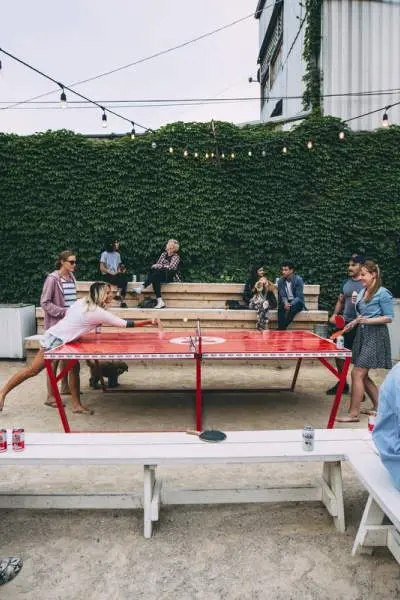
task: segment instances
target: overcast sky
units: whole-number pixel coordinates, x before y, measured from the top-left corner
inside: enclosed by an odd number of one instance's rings
[[[258,45],[258,22],[253,17],[258,0],[115,0],[108,2],[101,0],[14,0],[3,5],[0,26],[0,47],[6,50],[67,85],[102,73],[179,44],[248,15],[253,15],[240,23],[186,47],[119,72],[76,87],[83,94],[104,104],[109,100],[257,97],[259,93],[258,85],[248,83],[248,76],[255,76]],[[0,110],[0,131],[23,134],[62,128],[84,133],[124,132],[131,129],[129,124],[109,115],[107,131],[102,128],[101,111],[95,108],[75,110],[70,104],[65,110],[58,107],[60,92],[53,84],[2,54],[2,69],[0,77],[0,107],[54,90],[53,94],[40,101],[57,101],[56,108],[40,105],[40,110],[25,108]],[[152,128],[174,121],[207,121],[211,118],[239,123],[259,119],[259,101],[251,102],[215,104],[199,106],[114,108],[131,120]],[[73,100],[72,94],[67,93],[68,100]]]

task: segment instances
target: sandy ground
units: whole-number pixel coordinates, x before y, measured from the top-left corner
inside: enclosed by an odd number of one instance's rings
[[[142,536],[142,513],[138,511],[43,511],[17,510],[3,511],[0,526],[0,555],[22,555],[25,567],[14,581],[0,589],[0,598],[55,600],[127,600],[140,598],[169,600],[346,599],[391,599],[400,597],[400,570],[391,554],[383,549],[370,556],[351,557],[351,548],[367,495],[349,468],[344,466],[345,505],[348,529],[345,534],[337,533],[325,508],[318,503],[303,503],[162,507],[160,523],[150,541]],[[290,382],[291,370],[284,362],[282,368],[254,366],[207,367],[205,377],[208,387],[231,387],[227,392],[207,392],[205,403],[205,424],[226,430],[301,428],[306,422],[320,428],[326,426],[331,400],[324,392],[334,381],[328,371],[320,366],[302,367],[296,392],[265,393],[256,390],[266,385],[285,385]],[[96,409],[95,416],[72,416],[68,406],[67,411],[73,428],[85,430],[182,429],[193,426],[193,393],[186,390],[105,394],[88,389],[88,374],[85,366],[82,370],[83,402]],[[0,491],[141,491],[142,471],[135,467],[8,468],[2,470]],[[289,480],[292,484],[312,482],[320,473],[321,465],[267,465],[160,468],[164,485],[172,487],[242,486],[275,485]],[[45,383],[42,375],[9,394],[1,420],[3,426],[21,425],[28,431],[61,431],[57,412],[43,405]],[[121,387],[154,388],[190,386],[194,372],[187,367],[137,366],[121,377]],[[0,382],[21,367],[23,363],[2,361],[0,365]],[[384,372],[375,372],[376,380],[381,383]],[[240,391],[244,386],[256,391]],[[359,427],[367,427],[364,417]]]

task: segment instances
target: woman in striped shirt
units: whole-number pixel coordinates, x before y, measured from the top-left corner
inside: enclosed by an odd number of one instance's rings
[[[69,249],[60,253],[55,264],[56,270],[49,274],[46,279],[43,287],[40,304],[44,312],[44,329],[46,331],[60,321],[65,315],[68,308],[73,305],[77,298],[76,285],[76,281],[74,275],[77,260],[75,253]],[[50,383],[47,378],[47,398],[45,402],[46,406],[57,407],[56,402],[52,394]],[[61,394],[69,394],[68,375],[62,379],[61,390]],[[77,377],[79,377],[79,365],[77,364],[75,368]],[[56,372],[59,364],[55,360],[54,366]]]

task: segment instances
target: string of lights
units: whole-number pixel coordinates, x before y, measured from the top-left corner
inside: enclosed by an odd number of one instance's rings
[[[72,88],[110,75],[144,63],[177,50],[181,49],[209,37],[247,20],[252,17],[255,17],[253,12],[242,17],[208,32],[179,44],[157,52],[124,65],[79,81],[69,84]],[[0,108],[0,110],[6,110],[47,96],[53,94],[55,90],[50,91]],[[260,15],[266,10],[284,1],[285,0],[274,0],[274,1],[264,6],[259,12]]]
[[[152,129],[148,127],[133,121],[126,117],[105,106],[94,100],[93,100],[68,86],[60,82],[32,65],[10,53],[3,48],[0,48],[0,52],[38,74],[58,85],[61,90],[60,101],[61,108],[65,108],[67,103],[66,90],[74,94],[83,100],[102,110],[102,123],[103,127],[107,127],[107,113],[111,114],[131,124],[132,127],[131,132],[132,139],[135,137],[135,125],[141,128],[145,131],[152,131]]]

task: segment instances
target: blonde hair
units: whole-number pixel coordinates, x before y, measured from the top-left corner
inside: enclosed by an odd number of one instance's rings
[[[173,243],[175,246],[175,251],[178,252],[180,247],[179,242],[177,240],[173,239],[169,239],[167,243],[167,245],[171,243]]]
[[[85,300],[86,302],[86,310],[93,310],[99,306],[104,308],[106,299],[108,292],[111,288],[110,284],[105,282],[95,281],[97,282],[92,283],[89,290],[89,294]]]
[[[62,251],[58,256],[55,262],[56,269],[60,269],[61,266],[63,262],[67,261],[69,256],[75,256],[75,252],[71,249],[67,249],[67,250]]]
[[[371,274],[375,274],[376,278],[374,283],[371,288],[366,290],[364,294],[364,301],[369,302],[377,291],[382,286],[382,282],[379,265],[372,260],[367,260],[361,265],[361,269],[365,269]]]

